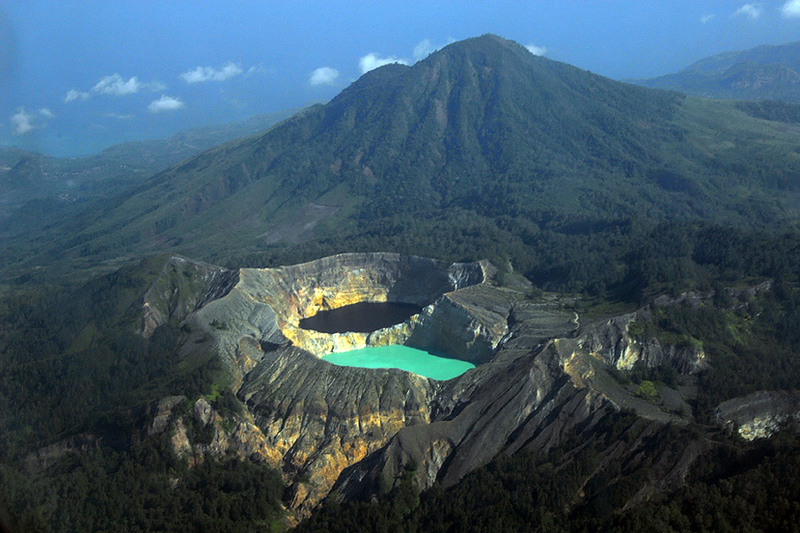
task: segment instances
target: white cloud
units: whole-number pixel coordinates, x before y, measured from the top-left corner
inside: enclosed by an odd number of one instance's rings
[[[24,108],[18,108],[17,112],[11,116],[10,120],[13,127],[15,135],[23,135],[35,129],[33,122],[34,118],[34,115],[26,112]]]
[[[426,38],[419,42],[415,47],[413,52],[413,56],[415,61],[419,61],[425,58],[432,53],[439,49],[433,45],[430,40]]]
[[[364,56],[359,59],[359,65],[362,74],[388,64],[397,63],[405,65],[410,64],[406,60],[394,57],[394,56],[383,58],[374,53],[371,53]]]
[[[714,18],[715,18],[715,15],[713,14],[706,14],[701,17],[700,20],[702,24],[706,24]]]
[[[149,104],[148,109],[151,112],[155,113],[169,111],[174,111],[182,108],[186,105],[180,98],[163,95],[157,100],[155,100]]]
[[[64,102],[67,103],[78,100],[83,100],[87,99],[91,96],[88,92],[80,91],[76,89],[72,89],[68,92],[64,98]]]
[[[244,72],[240,66],[232,62],[228,62],[227,64],[219,68],[207,66],[199,66],[193,69],[180,74],[181,78],[188,83],[195,83],[213,81],[224,81],[230,78],[240,75]]]
[[[758,19],[762,13],[763,9],[760,4],[749,3],[742,6],[734,12],[733,16],[740,16],[747,17],[753,19]]]
[[[104,77],[92,88],[92,91],[103,94],[122,96],[139,92],[145,85],[140,82],[137,77],[132,77],[126,81],[118,74],[115,74]]]
[[[56,115],[48,108],[42,108],[40,109],[39,110],[39,114],[43,117],[48,119],[52,119],[56,117]]]
[[[533,44],[529,44],[525,46],[528,51],[532,54],[538,56],[544,56],[548,50],[544,47],[537,46]]]
[[[789,0],[784,3],[781,9],[782,16],[786,18],[800,18],[800,0]]]
[[[339,70],[329,67],[321,67],[314,70],[311,75],[309,81],[310,85],[328,85],[333,84],[339,75]]]

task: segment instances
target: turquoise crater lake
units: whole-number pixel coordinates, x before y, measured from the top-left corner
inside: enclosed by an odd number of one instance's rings
[[[459,376],[476,366],[468,362],[439,356],[424,350],[401,345],[391,345],[387,346],[369,347],[350,351],[325,355],[322,359],[334,365],[378,369],[376,368],[396,368],[407,371],[436,380],[447,380]]]

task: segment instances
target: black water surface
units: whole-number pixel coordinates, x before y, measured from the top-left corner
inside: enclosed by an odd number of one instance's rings
[[[337,333],[352,332],[369,333],[393,325],[401,323],[421,311],[421,307],[411,304],[392,302],[362,302],[326,311],[321,311],[310,317],[300,320],[299,326],[304,329],[327,333]]]

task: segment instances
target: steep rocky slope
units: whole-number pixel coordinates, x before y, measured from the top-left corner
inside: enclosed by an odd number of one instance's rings
[[[194,309],[182,319],[187,336],[183,353],[212,350],[227,364],[232,389],[244,406],[240,413],[217,413],[204,399],[196,400],[189,412],[174,409],[186,400],[166,399],[153,409],[152,432],[171,431],[174,451],[196,459],[207,454],[231,453],[260,459],[280,469],[291,487],[288,503],[296,517],[306,516],[334,487],[342,498],[363,497],[394,485],[409,465],[416,465],[415,481],[423,489],[438,481],[449,486],[499,454],[526,450],[545,451],[560,444],[573,431],[589,434],[601,418],[622,408],[632,408],[656,423],[684,422],[671,406],[653,404],[611,378],[609,368],[626,368],[640,360],[649,365],[668,364],[687,374],[701,366],[703,354],[638,340],[629,334],[630,325],[649,312],[648,308],[618,318],[582,325],[579,316],[566,308],[571,301],[551,297],[532,301],[489,282],[493,268],[487,263],[454,264],[393,254],[346,254],[291,267],[212,272],[196,266],[191,269],[206,285],[187,307],[174,285],[151,291],[143,305],[150,322],[157,309]],[[397,369],[374,370],[333,366],[317,356],[370,343],[391,343],[446,347],[450,355],[476,362],[477,368],[443,383]],[[416,303],[427,307],[403,324],[370,334],[336,334],[308,339],[296,325],[301,316],[355,302],[385,300]],[[205,440],[199,441],[187,427],[206,427]]]

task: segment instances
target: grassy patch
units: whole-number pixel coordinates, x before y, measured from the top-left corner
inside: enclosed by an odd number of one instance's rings
[[[654,385],[652,381],[644,380],[639,385],[636,391],[637,395],[649,401],[654,401],[658,399],[659,395],[657,390]]]

